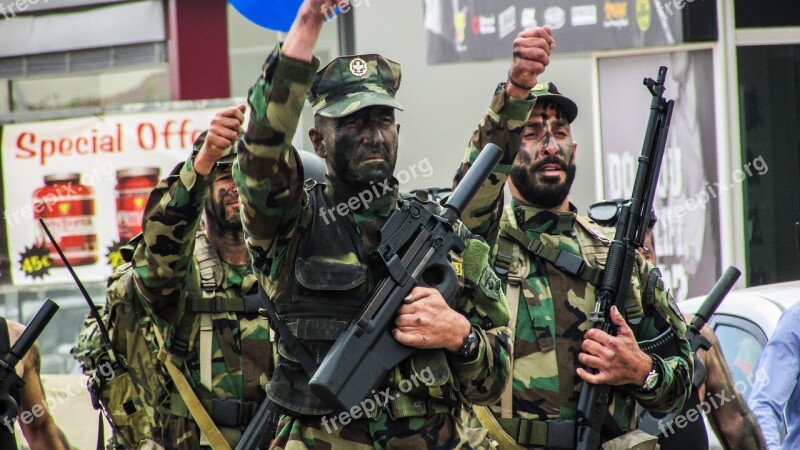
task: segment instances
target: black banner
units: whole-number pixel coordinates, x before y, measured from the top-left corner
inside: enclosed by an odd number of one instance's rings
[[[587,51],[671,45],[683,43],[682,14],[695,0],[425,0],[425,24],[428,46],[428,62],[432,64],[452,62],[481,60],[510,57],[513,40],[522,30],[538,26],[551,25],[559,52]]]

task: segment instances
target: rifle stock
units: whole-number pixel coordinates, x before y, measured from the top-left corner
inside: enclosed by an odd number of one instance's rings
[[[462,252],[466,245],[452,228],[462,211],[500,160],[502,152],[495,144],[487,144],[465,177],[452,194],[441,215],[434,214],[419,200],[411,199],[394,211],[380,231],[380,242],[370,257],[382,270],[384,276],[375,287],[360,314],[334,343],[309,383],[312,392],[332,406],[342,411],[349,410],[364,400],[384,380],[391,369],[417,350],[398,343],[391,334],[396,313],[411,290],[418,285],[437,288],[448,301],[456,294],[458,278],[448,259],[450,251]]]
[[[597,291],[595,309],[589,317],[594,327],[614,336],[616,331],[610,317],[610,308],[615,305],[619,311],[623,311],[636,259],[636,249],[640,247],[647,229],[669,128],[674,102],[663,97],[667,68],[662,66],[655,81],[647,77],[644,81],[652,96],[649,118],[630,203],[623,206],[609,251],[601,283]],[[577,433],[576,438],[578,450],[597,450],[602,442],[602,428],[612,422],[605,420],[610,402],[611,386],[603,384],[597,385],[584,382],[579,398],[577,410]],[[621,430],[611,428],[610,434],[620,434]]]

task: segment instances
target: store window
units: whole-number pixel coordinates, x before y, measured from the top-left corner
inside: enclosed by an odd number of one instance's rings
[[[70,76],[60,75],[32,78],[23,78],[11,81],[12,111],[26,111],[88,107],[111,107],[129,103],[140,103],[166,101],[170,100],[169,80],[166,63],[152,68],[132,69],[86,75],[74,75]]]
[[[735,0],[735,22],[737,28],[754,28],[775,27],[800,26],[800,4],[795,0],[762,0],[758,1],[750,0]],[[703,0],[707,2],[710,0]]]
[[[744,213],[747,260],[748,285],[753,286],[797,279],[800,275],[800,245],[797,224],[800,220],[800,135],[797,131],[800,127],[800,45],[740,47],[737,52],[738,64],[742,166],[731,173],[734,183],[742,182],[744,190]]]

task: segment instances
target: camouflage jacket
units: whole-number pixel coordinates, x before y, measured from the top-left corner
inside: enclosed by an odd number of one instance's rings
[[[249,94],[250,120],[234,166],[234,176],[242,204],[242,215],[255,272],[270,298],[276,298],[286,287],[293,274],[299,243],[298,225],[319,212],[309,209],[309,196],[298,173],[298,156],[291,146],[305,95],[319,61],[307,63],[285,57],[278,46],[267,59],[262,76],[251,89]],[[489,247],[484,245],[482,260],[478,253],[473,261],[464,261],[464,278],[468,277],[455,306],[468,318],[478,332],[480,343],[478,355],[473,361],[458,361],[447,357],[449,368],[459,388],[458,396],[473,402],[486,403],[496,400],[503,388],[508,375],[508,313],[499,291],[499,280],[495,283],[480,282],[481,275],[496,279],[487,263]],[[370,251],[376,244],[378,231],[397,204],[397,192],[393,191],[368,204],[368,208],[360,207],[340,218],[356,224],[365,250]],[[334,202],[341,202],[351,197],[342,185],[333,186],[329,182],[328,191]],[[297,365],[284,359],[282,353],[281,360],[296,367],[286,376],[298,383],[297,378],[305,375]],[[497,308],[504,317],[492,320],[485,311]],[[279,363],[275,373],[277,378],[283,365]],[[467,266],[478,267],[468,274]],[[269,386],[268,393],[274,399],[273,392]],[[304,403],[300,398],[292,404]],[[404,378],[410,374],[400,374]]]
[[[253,291],[256,280],[248,266],[236,267],[216,258],[223,266],[217,270],[221,277],[213,294],[214,300],[222,299],[222,311],[203,313],[189,313],[189,305],[204,297],[198,261],[194,252],[204,206],[214,173],[204,176],[196,173],[190,158],[168,178],[161,181],[150,196],[147,213],[143,226],[143,240],[135,249],[133,263],[135,269],[137,290],[146,303],[165,339],[165,345],[174,355],[179,327],[185,326],[191,329],[183,366],[184,374],[205,406],[210,399],[235,399],[244,401],[247,417],[263,399],[271,358],[270,330],[266,320],[256,314],[225,311],[224,301],[236,298]],[[178,417],[168,428],[166,439],[175,447],[180,443],[180,448],[197,448],[197,435],[187,410],[176,399],[171,406],[172,413]],[[200,328],[203,317],[210,317],[211,386],[202,385],[200,345],[201,335]],[[248,418],[244,418],[235,429],[220,429],[227,440],[234,446]],[[209,411],[213,419],[218,422],[214,413]],[[176,391],[172,396],[174,401],[178,395]]]
[[[582,381],[576,373],[583,332],[589,328],[588,315],[595,305],[595,286],[559,270],[552,263],[530,254],[530,267],[520,290],[520,298],[506,300],[519,302],[514,343],[513,392],[513,409],[515,417],[538,420],[574,417]],[[512,267],[516,264],[523,249],[509,240],[504,243],[499,237],[501,228],[506,227],[522,231],[530,238],[537,238],[559,249],[582,257],[591,267],[603,268],[609,241],[594,223],[588,230],[578,224],[576,210],[573,204],[569,213],[559,213],[518,205],[513,201],[503,208],[503,188],[521,143],[522,136],[534,99],[523,101],[509,98],[499,86],[490,109],[473,135],[464,160],[455,178],[457,184],[486,143],[493,142],[504,150],[503,158],[471,204],[463,212],[462,219],[474,231],[485,237],[493,246],[493,263],[497,268],[498,250],[502,247],[515,247]],[[626,387],[615,390],[615,397],[610,411],[623,428],[630,429],[635,422],[634,399],[650,410],[663,411],[679,409],[690,391],[692,366],[688,341],[681,339],[679,354],[665,359],[655,357],[664,377],[659,387],[651,394],[638,393]],[[669,326],[674,327],[682,337],[686,327],[671,296],[661,287],[648,290],[643,282],[654,268],[639,258],[629,293],[629,322],[633,312],[640,316],[632,327],[639,340],[652,338]],[[653,300],[642,307],[643,298]]]

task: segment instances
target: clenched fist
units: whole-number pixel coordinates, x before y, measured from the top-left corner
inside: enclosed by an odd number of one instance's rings
[[[552,37],[552,30],[550,26],[527,29],[518,35],[513,44],[513,55],[512,64],[508,74],[509,80],[506,86],[506,91],[511,95],[517,98],[527,98],[530,92],[513,84],[532,88],[537,83],[538,77],[543,72],[550,61],[550,55],[555,46],[555,42]]]
[[[235,144],[244,121],[244,117],[245,105],[236,106],[225,109],[216,113],[210,124],[203,146],[196,157],[194,163],[194,167],[197,172],[202,175],[208,175],[213,168],[215,163],[225,155],[227,149]]]

